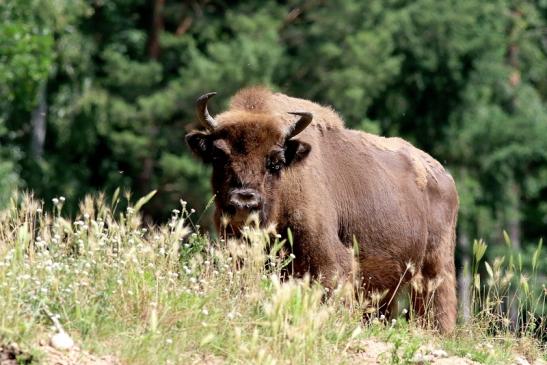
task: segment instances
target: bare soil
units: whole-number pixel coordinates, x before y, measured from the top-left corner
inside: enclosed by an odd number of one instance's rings
[[[390,363],[391,358],[394,348],[392,344],[373,339],[355,341],[351,346],[351,350],[355,352],[351,359],[351,364],[376,365]],[[436,365],[480,365],[479,363],[465,357],[451,356],[444,351],[433,346],[430,345],[426,346],[422,346],[416,353],[410,363],[418,365],[423,365],[427,364]],[[543,360],[538,359],[532,363],[528,362],[524,357],[515,354],[515,360],[509,364],[522,365],[547,365]]]
[[[19,365],[40,363],[50,365],[122,365],[115,357],[109,356],[97,356],[81,349],[77,346],[74,346],[70,349],[65,351],[56,349],[45,342],[41,342],[38,349],[41,354],[37,356],[21,350],[18,345],[14,343],[7,345],[0,345],[0,365]]]
[[[112,356],[96,356],[75,346],[68,350],[58,350],[45,341],[40,341],[38,348],[41,354],[37,356],[21,350],[17,344],[0,345],[0,365],[20,365],[40,363],[50,365],[121,365],[120,361]],[[350,361],[351,364],[378,365],[390,363],[394,345],[374,339],[358,340],[351,344],[350,349],[353,354]],[[445,352],[432,346],[423,346],[416,353],[411,362],[417,365],[425,364],[438,365],[479,365],[479,363],[464,357],[450,356]],[[206,364],[215,365],[224,363],[223,359],[212,356],[197,356],[189,363],[196,364]],[[515,355],[514,365],[530,365],[531,363],[521,356]],[[532,365],[547,365],[545,361],[538,359]]]
[[[368,339],[360,341],[352,347],[355,351],[355,354],[352,358],[352,364],[375,365],[379,365],[389,363],[393,352],[393,345],[380,341],[372,339]],[[480,364],[469,359],[453,356],[448,356],[444,351],[435,349],[428,347],[423,347],[418,350],[411,363],[418,364],[447,365],[478,365]]]

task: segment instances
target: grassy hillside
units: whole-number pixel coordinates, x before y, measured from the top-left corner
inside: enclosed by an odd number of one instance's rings
[[[61,216],[64,198],[55,199],[55,211],[45,212],[40,202],[27,196],[14,197],[10,206],[0,213],[0,364],[2,351],[16,353],[20,363],[50,363],[53,350],[45,342],[62,327],[82,350],[81,354],[112,355],[103,363],[145,364],[232,363],[275,364],[410,363],[467,363],[504,364],[518,360],[540,363],[546,359],[546,347],[531,335],[544,331],[545,286],[542,292],[533,291],[534,273],[524,275],[506,261],[487,264],[487,282],[481,284],[475,278],[475,295],[476,313],[468,324],[459,326],[453,335],[442,337],[417,325],[403,298],[398,317],[389,320],[375,315],[375,302],[361,298],[348,287],[340,288],[327,296],[321,287],[307,279],[279,281],[280,268],[291,264],[292,255],[280,251],[281,243],[274,235],[252,228],[246,229],[244,241],[212,241],[207,234],[201,234],[191,221],[195,214],[182,200],[167,225],[145,226],[138,211],[152,195],[141,199],[132,207],[119,209],[121,197],[117,193],[110,202],[101,196],[81,202],[79,215],[72,221]],[[521,326],[515,334],[501,301],[512,292],[512,306]],[[364,311],[372,314],[372,321],[362,322]],[[485,247],[477,242],[476,258]],[[72,363],[87,363],[82,358]],[[98,357],[88,363],[100,363]],[[63,356],[63,351],[57,351],[55,356]]]

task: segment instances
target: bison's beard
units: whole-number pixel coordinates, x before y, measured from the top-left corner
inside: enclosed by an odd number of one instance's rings
[[[226,227],[225,233],[230,237],[240,237],[243,227],[248,226],[250,227],[265,228],[268,222],[268,211],[265,204],[261,209],[256,210],[248,209],[241,209],[237,210],[228,208],[229,209],[223,209],[221,215],[221,226]]]
[[[238,209],[232,216],[230,221],[232,225],[239,227],[246,225],[251,225],[256,224],[254,221],[259,218],[260,212],[256,210],[246,209]]]

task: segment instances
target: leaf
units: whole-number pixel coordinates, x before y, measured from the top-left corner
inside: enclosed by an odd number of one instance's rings
[[[493,278],[494,277],[492,268],[491,267],[488,263],[489,262],[485,262],[485,266],[488,273],[491,278]]]
[[[120,187],[117,187],[115,191],[114,192],[112,199],[112,205],[117,205],[120,193]]]
[[[541,238],[535,251],[534,252],[532,259],[532,268],[534,272],[536,270],[538,261],[542,248],[543,239]]]
[[[157,192],[157,190],[153,190],[145,196],[140,198],[137,202],[134,207],[134,211],[137,212],[147,203],[151,200],[151,199]]]
[[[355,258],[359,258],[359,244],[354,234],[353,236],[353,246],[354,256]]]
[[[507,232],[504,229],[503,231],[503,237],[505,242],[508,247],[511,247],[512,246],[511,241],[511,239]]]
[[[477,290],[480,290],[480,275],[478,274],[477,273],[474,277],[474,285]]]
[[[278,243],[273,246],[270,252],[271,255],[273,256],[277,255],[277,254],[283,247],[285,243],[285,240],[280,240]]]
[[[211,342],[215,339],[215,334],[213,333],[208,333],[208,334],[204,336],[201,340],[200,345],[203,346]]]
[[[487,248],[487,246],[482,239],[478,239],[480,240],[474,240],[473,247],[473,252],[475,259],[477,263],[481,260],[485,253]]]
[[[361,325],[357,325],[355,329],[352,332],[350,339],[354,339],[358,337],[362,332],[362,330]]]
[[[287,231],[287,238],[292,249],[293,245],[293,237],[292,232],[290,228],[288,228]]]

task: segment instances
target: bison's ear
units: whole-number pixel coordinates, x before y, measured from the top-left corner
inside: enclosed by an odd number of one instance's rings
[[[199,131],[195,131],[188,133],[185,137],[186,141],[192,152],[201,158],[205,162],[209,162],[211,159],[211,145],[210,141],[209,134]]]
[[[305,142],[293,139],[289,139],[286,143],[285,150],[285,155],[286,165],[291,165],[299,162],[303,160],[307,157],[311,150],[311,145]]]

